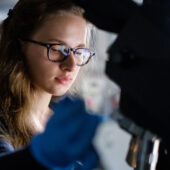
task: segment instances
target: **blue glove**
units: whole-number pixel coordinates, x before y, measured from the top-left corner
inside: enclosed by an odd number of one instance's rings
[[[37,135],[31,139],[30,148],[33,157],[43,165],[48,168],[52,169],[56,167],[64,167],[69,165],[77,160],[80,160],[85,163],[84,167],[88,167],[89,170],[96,165],[97,161],[97,156],[92,146],[92,140],[96,129],[99,124],[102,120],[102,116],[93,115],[86,112],[84,104],[81,100],[77,99],[72,99],[66,98],[58,103],[52,103],[50,107],[55,112],[48,122],[45,131],[41,134]]]

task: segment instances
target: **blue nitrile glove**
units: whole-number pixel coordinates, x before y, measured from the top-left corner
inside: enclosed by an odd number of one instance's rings
[[[102,120],[102,116],[93,115],[86,112],[84,104],[80,99],[74,99],[66,98],[58,103],[51,103],[51,107],[54,112],[54,114],[50,119],[47,124],[45,131],[41,134],[37,135],[32,138],[30,145],[30,150],[34,158],[47,168],[63,167],[67,166],[73,163],[77,160],[81,160],[86,163],[88,162],[85,167],[89,167],[89,169],[92,169],[97,161],[97,156],[92,146],[92,140],[96,129],[99,124]],[[86,160],[91,159],[91,162]]]

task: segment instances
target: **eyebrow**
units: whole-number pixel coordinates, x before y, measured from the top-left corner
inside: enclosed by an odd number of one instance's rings
[[[46,41],[51,41],[56,42],[60,44],[62,44],[68,46],[65,42],[57,39],[49,39]],[[83,43],[78,45],[77,44],[76,48],[84,48],[85,46],[85,44]]]

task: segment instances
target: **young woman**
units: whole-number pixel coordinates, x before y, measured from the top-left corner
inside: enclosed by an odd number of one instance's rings
[[[84,105],[78,100],[72,100],[67,98],[58,103],[52,102],[54,96],[59,98],[65,94],[72,86],[82,66],[88,63],[88,62],[95,53],[89,49],[89,30],[87,21],[83,17],[83,10],[73,4],[68,0],[19,0],[13,9],[9,11],[8,16],[2,24],[1,29],[0,54],[0,150],[0,169],[44,169],[48,168],[53,169],[75,168],[78,160],[83,162],[85,169],[91,169],[96,159],[95,153],[91,144],[91,140],[94,133],[95,129],[100,121],[99,117],[88,114],[84,111]]]

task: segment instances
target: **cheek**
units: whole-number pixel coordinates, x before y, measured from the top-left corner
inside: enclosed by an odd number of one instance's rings
[[[44,49],[42,48],[36,48],[31,46],[30,49],[29,47],[25,53],[26,60],[29,66],[30,65],[34,65],[38,66],[39,63],[44,60],[44,61],[47,60],[47,51],[44,47]]]
[[[27,51],[25,55],[26,59],[26,61],[29,73],[33,81],[37,81],[38,80],[42,77],[46,76],[46,74],[49,74],[49,70],[52,70],[50,69],[49,69],[51,65],[50,64],[46,55],[46,51],[41,49],[41,51],[37,49],[33,50],[35,49],[31,49],[27,50]]]

